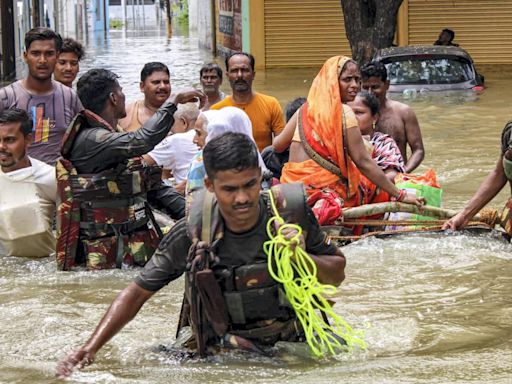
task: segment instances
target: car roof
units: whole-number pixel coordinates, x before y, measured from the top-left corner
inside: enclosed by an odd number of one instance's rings
[[[424,55],[445,56],[454,56],[465,59],[473,63],[473,61],[470,55],[463,49],[459,47],[453,46],[422,45],[417,46],[391,47],[381,49],[376,52],[373,59],[378,61],[392,57]]]

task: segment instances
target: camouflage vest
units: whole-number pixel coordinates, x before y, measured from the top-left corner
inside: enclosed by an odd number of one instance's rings
[[[62,157],[57,162],[56,166],[58,193],[57,198],[57,245],[56,250],[57,266],[59,270],[69,270],[78,265],[93,269],[119,268],[136,265],[145,265],[158,246],[161,236],[160,230],[154,219],[146,199],[147,192],[161,184],[161,168],[145,166],[140,158],[131,159],[115,168],[106,170],[96,174],[78,174],[72,163],[66,159],[80,130],[100,126],[113,131],[109,124],[93,113],[87,110],[78,114],[69,126],[62,144]]]
[[[256,351],[256,344],[271,345],[280,340],[296,341],[301,335],[300,326],[293,311],[288,303],[281,285],[274,281],[269,274],[267,263],[252,263],[229,269],[218,269],[217,248],[223,237],[224,225],[214,195],[203,189],[195,192],[191,204],[187,222],[189,237],[193,243],[189,251],[185,284],[185,295],[180,317],[177,335],[184,326],[191,326],[194,336],[186,345],[197,350],[203,358],[206,353],[206,345],[220,341],[225,344]],[[303,184],[281,184],[261,193],[273,193],[280,215],[288,222],[297,223],[307,230],[306,202]]]

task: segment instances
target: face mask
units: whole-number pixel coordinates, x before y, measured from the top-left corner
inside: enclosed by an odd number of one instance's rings
[[[508,180],[512,180],[512,160],[507,159],[504,155],[503,158],[502,162],[505,174]]]

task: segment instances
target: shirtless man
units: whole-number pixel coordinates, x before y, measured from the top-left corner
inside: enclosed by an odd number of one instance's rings
[[[383,63],[377,62],[371,62],[361,68],[362,80],[362,88],[367,91],[376,95],[379,100],[381,106],[380,111],[380,117],[376,127],[377,131],[390,135],[396,142],[404,159],[405,165],[405,172],[410,173],[416,169],[424,159],[424,148],[419,124],[416,116],[413,110],[406,104],[393,100],[388,99],[386,95],[389,87],[389,81],[387,78],[387,71]],[[407,156],[407,145],[410,147],[411,153],[410,159]]]
[[[138,129],[152,117],[156,110],[160,108],[170,95],[171,91],[170,74],[168,67],[164,64],[159,62],[152,62],[145,64],[141,72],[140,90],[144,95],[144,100],[138,100],[127,105],[126,110],[127,116],[119,121],[119,125],[126,131],[134,131]]]

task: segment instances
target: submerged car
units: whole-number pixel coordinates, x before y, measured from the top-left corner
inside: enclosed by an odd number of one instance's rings
[[[478,89],[483,88],[483,76],[479,75],[475,69],[473,61],[469,54],[464,49],[454,46],[428,46],[392,47],[378,50],[374,56],[374,60],[382,62],[386,66],[390,83],[389,92],[403,92],[409,90],[416,92],[425,91],[444,91]]]

